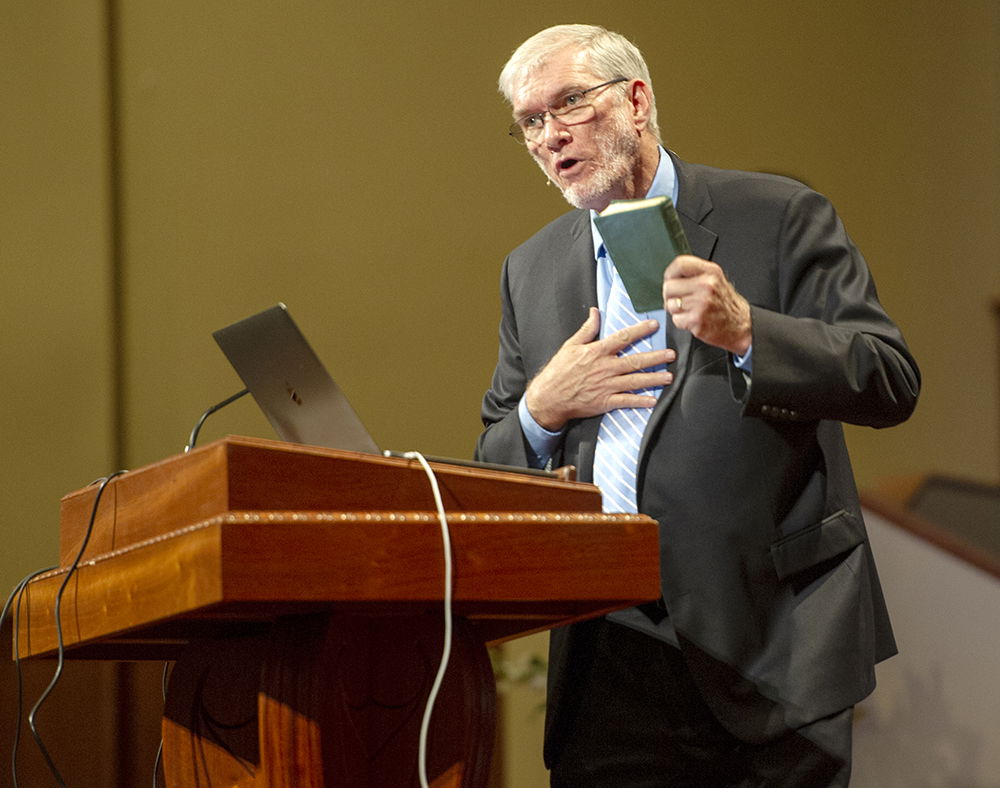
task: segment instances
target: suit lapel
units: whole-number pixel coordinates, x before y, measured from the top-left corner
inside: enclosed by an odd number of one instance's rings
[[[596,268],[589,212],[580,210],[580,218],[571,231],[573,237],[568,254],[568,265],[559,265],[559,277],[560,297],[557,302],[574,305],[560,315],[562,337],[567,338],[578,330],[587,317],[589,308],[597,305]],[[580,420],[576,428],[577,441],[576,462],[581,480],[590,481],[597,436],[600,424],[600,416]]]
[[[677,210],[693,255],[705,259],[712,259],[718,235],[700,224],[712,209],[711,196],[704,184],[691,176],[685,164],[670,152],[678,181],[678,193]],[[658,427],[683,384],[689,364],[693,339],[689,331],[675,328],[669,311],[665,317],[666,323],[667,346],[676,349],[677,359],[671,367],[674,377],[673,383],[664,389],[645,429],[639,452],[639,491],[640,496],[644,468],[650,436],[656,434]]]
[[[554,254],[557,300],[550,306],[557,313],[559,344],[578,330],[587,317],[589,307],[597,305],[596,284],[596,263],[594,257],[591,229],[588,211],[579,211],[577,220],[570,230],[571,241],[568,250],[561,250],[561,254]],[[567,309],[559,309],[560,305],[567,305]]]

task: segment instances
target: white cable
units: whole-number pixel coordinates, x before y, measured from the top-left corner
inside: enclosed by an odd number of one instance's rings
[[[431,484],[440,524],[445,566],[444,589],[444,627],[443,650],[440,664],[426,704],[420,730],[418,759],[420,788],[429,788],[426,772],[426,755],[429,726],[435,702],[449,662],[452,638],[452,576],[453,572],[451,543],[446,514],[435,475],[424,456],[418,452],[406,452],[403,456],[408,459],[415,459],[419,461]]]

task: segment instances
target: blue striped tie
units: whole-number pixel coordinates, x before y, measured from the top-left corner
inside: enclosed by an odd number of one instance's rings
[[[636,470],[641,439],[651,414],[652,408],[621,408],[606,413],[601,420],[595,452],[593,475],[594,482],[602,491],[604,512],[637,512],[636,487]],[[612,279],[601,331],[602,338],[638,322],[641,318],[634,310],[619,273],[611,265]],[[652,350],[653,346],[649,338],[642,338],[623,350],[620,355]],[[658,397],[663,388],[652,388],[637,392]],[[598,255],[607,254],[602,245]]]

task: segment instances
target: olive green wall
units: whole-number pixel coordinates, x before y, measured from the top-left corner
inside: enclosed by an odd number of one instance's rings
[[[508,3],[491,12],[457,2],[421,4],[122,2],[113,11],[117,44],[119,211],[111,195],[106,23],[104,3],[4,1],[2,262],[8,295],[0,344],[7,380],[4,420],[5,519],[11,544],[0,569],[8,581],[54,557],[55,503],[60,494],[120,465],[137,466],[181,450],[197,414],[240,386],[209,334],[214,328],[284,300],[384,446],[467,456],[478,432],[477,407],[495,358],[498,269],[507,250],[565,207],[520,149],[502,135],[508,114],[493,89],[496,73],[515,44],[539,27],[565,19],[602,21],[635,39],[650,60],[667,144],[684,157],[723,165],[779,171],[799,176],[831,196],[876,273],[883,299],[903,327],[926,373],[923,400],[911,423],[890,431],[851,430],[860,478],[930,468],[994,479],[998,470],[997,348],[987,298],[1000,291],[998,3],[959,2],[943,18],[933,3],[699,3],[626,4],[610,13],[602,3]],[[230,433],[273,434],[247,399],[210,419],[202,440]],[[117,388],[121,388],[123,422],[114,425]],[[122,350],[121,379],[115,379],[116,342]]]
[[[904,330],[926,376],[922,401],[912,421],[891,431],[849,430],[860,480],[927,469],[992,480],[1000,473],[1000,401],[997,339],[988,301],[1000,288],[1000,5],[994,0],[922,1],[628,3],[507,1],[489,7],[461,2],[231,2],[128,0],[0,0],[0,267],[6,284],[0,350],[4,381],[0,586],[56,558],[58,497],[118,467],[135,467],[180,451],[199,412],[241,387],[209,335],[213,329],[284,300],[383,446],[467,457],[478,433],[477,407],[495,361],[498,272],[505,252],[566,207],[519,148],[503,136],[508,114],[494,88],[496,75],[514,45],[544,26],[565,21],[599,22],[630,36],[648,56],[667,145],[691,161],[791,173],[830,195],[876,274],[883,300]],[[273,435],[250,401],[243,400],[209,420],[202,441],[230,433]]]
[[[3,381],[0,414],[0,520],[5,546],[0,552],[0,579],[6,590],[28,571],[55,563],[59,496],[107,471],[112,461],[115,427],[111,288],[109,282],[110,237],[107,208],[109,196],[105,88],[105,52],[102,10],[99,3],[4,3],[0,26],[0,263],[4,295],[0,321],[0,368]]]

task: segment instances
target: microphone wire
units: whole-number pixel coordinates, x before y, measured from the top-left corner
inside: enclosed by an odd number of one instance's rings
[[[12,633],[17,692],[16,715],[11,757],[11,771],[13,788],[18,788],[17,757],[20,743],[24,684],[19,648],[20,605],[24,590],[33,579],[48,572],[56,570],[58,566],[53,566],[31,572],[20,581],[10,593],[0,613],[0,630],[9,613],[12,605],[15,605],[12,626]]]
[[[65,647],[62,628],[61,615],[62,599],[70,580],[78,568],[93,531],[100,502],[104,492],[113,479],[126,473],[126,470],[119,470],[99,480],[99,486],[92,508],[88,525],[79,549],[67,571],[62,583],[57,591],[54,608],[54,617],[57,639],[57,666],[49,683],[32,708],[28,716],[29,727],[49,770],[61,788],[65,788],[65,783],[57,767],[37,730],[36,719],[40,709],[62,676],[65,659]]]
[[[444,632],[441,661],[426,703],[419,734],[418,761],[419,776],[421,788],[429,788],[426,770],[427,743],[432,713],[450,658],[453,631],[452,610],[453,561],[449,527],[438,484],[433,470],[423,455],[418,452],[406,452],[403,456],[408,459],[415,459],[420,463],[430,482],[437,510],[441,533],[444,561],[444,585],[443,594]]]
[[[188,442],[184,449],[184,453],[188,453],[195,445],[200,431],[203,425],[209,416],[239,399],[249,393],[249,389],[244,389],[212,406],[205,411],[200,417],[191,431]]]

